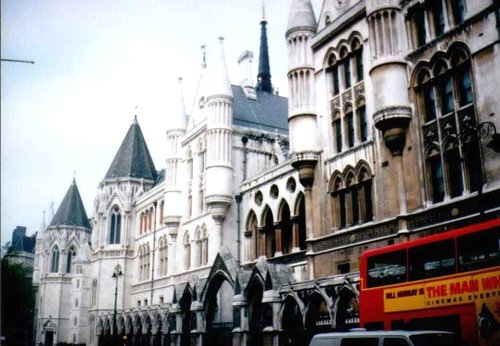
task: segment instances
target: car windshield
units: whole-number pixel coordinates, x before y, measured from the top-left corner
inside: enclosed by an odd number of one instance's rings
[[[410,336],[410,339],[415,346],[426,346],[430,345],[437,346],[455,346],[458,344],[456,336],[453,334],[428,333],[430,334],[422,334],[414,335]]]

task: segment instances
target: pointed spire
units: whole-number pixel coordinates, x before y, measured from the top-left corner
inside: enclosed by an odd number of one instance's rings
[[[261,91],[272,93],[273,91],[271,80],[269,57],[267,37],[267,30],[266,28],[267,22],[265,18],[265,13],[264,0],[262,6],[263,17],[260,23],[261,25],[260,49],[259,60],[259,65],[257,79],[257,83],[256,90]]]
[[[316,33],[317,25],[313,8],[311,4],[310,0],[292,0],[292,3],[290,9],[287,31],[286,35],[293,31],[298,30],[310,30]]]
[[[49,223],[52,222],[53,219],[55,214],[54,206],[54,202],[52,200],[50,204],[49,215]]]
[[[157,172],[147,146],[136,116],[135,116],[133,121],[104,179],[129,178],[142,178],[150,180],[156,180]]]
[[[36,234],[36,239],[41,240],[43,239],[43,233],[45,232],[46,228],[45,211],[43,211],[41,225],[40,223],[40,228],[38,232]]]
[[[172,107],[171,109],[172,113],[167,124],[167,131],[172,130],[186,130],[188,120],[186,111],[182,89],[182,79],[180,76],[178,79],[178,86],[176,89],[176,94],[172,103]]]
[[[40,225],[40,231],[45,231],[46,227],[45,212],[46,211],[43,211],[41,224]]]
[[[207,67],[206,60],[206,46],[204,45],[201,46],[203,56],[202,59],[202,68],[206,68]]]
[[[79,192],[74,178],[73,181],[65,196],[54,217],[50,225],[51,226],[77,226],[86,228],[90,230],[91,226],[88,218]]]
[[[211,82],[207,86],[207,97],[218,95],[224,95],[232,97],[233,96],[226,63],[223,42],[224,41],[223,37],[219,37],[220,48],[219,51],[219,56],[215,64],[210,66],[209,69],[211,71],[209,81]]]

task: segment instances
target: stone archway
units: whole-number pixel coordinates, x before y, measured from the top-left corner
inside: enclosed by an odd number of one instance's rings
[[[250,282],[246,289],[246,293],[248,305],[249,319],[248,317],[249,323],[248,345],[253,345],[258,346],[263,345],[263,334],[262,332],[265,326],[264,305],[262,301],[264,291],[264,287],[263,282],[259,282],[259,280],[255,279]]]
[[[234,295],[234,290],[232,282],[224,275],[219,273],[212,277],[209,283],[206,291],[204,307],[206,323],[206,332],[203,339],[203,345],[209,345],[232,346],[233,312],[232,302]]]
[[[303,345],[307,344],[307,339],[306,334],[304,328],[303,317],[301,309],[298,303],[292,296],[288,296],[283,303],[282,320],[281,319],[282,332],[280,335],[280,345]]]
[[[187,288],[181,298],[179,303],[181,311],[182,329],[180,340],[180,346],[191,346],[191,331],[192,319],[191,304],[193,299],[190,291]]]
[[[309,303],[307,309],[305,323],[307,333],[308,341],[316,334],[321,333],[332,331],[333,326],[332,321],[332,316],[330,308],[326,300],[321,294],[317,292],[313,292],[309,299]]]

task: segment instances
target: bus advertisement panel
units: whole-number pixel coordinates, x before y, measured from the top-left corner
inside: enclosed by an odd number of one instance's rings
[[[368,251],[362,254],[361,264],[360,318],[361,326],[368,329],[436,329],[452,331],[459,334],[466,345],[500,345],[500,218],[484,223],[419,239]]]

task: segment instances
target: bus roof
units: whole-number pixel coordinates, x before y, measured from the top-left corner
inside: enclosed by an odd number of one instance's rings
[[[496,218],[488,221],[452,230],[437,234],[432,235],[409,241],[372,249],[367,250],[362,253],[361,257],[376,255],[382,253],[390,252],[400,250],[419,245],[424,244],[435,241],[451,238],[462,235],[462,234],[466,234],[472,231],[476,231],[491,228],[496,226],[500,226],[500,218]]]
[[[334,337],[353,337],[386,336],[406,336],[408,337],[416,335],[441,334],[455,334],[449,331],[427,330],[417,330],[413,331],[405,330],[380,330],[378,331],[357,331],[337,332],[323,333],[314,335],[314,339],[328,339]]]

